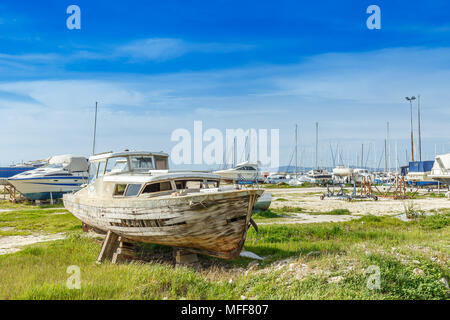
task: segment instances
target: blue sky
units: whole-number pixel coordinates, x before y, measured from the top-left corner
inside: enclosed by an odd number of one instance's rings
[[[314,122],[320,122],[320,158],[323,165],[330,164],[329,145],[341,146],[346,162],[353,163],[362,143],[375,145],[380,158],[384,144],[386,121],[390,122],[393,155],[396,141],[402,163],[409,140],[409,109],[404,96],[422,94],[422,119],[423,157],[432,158],[435,152],[449,152],[450,89],[450,4],[446,1],[269,1],[1,1],[0,9],[0,164],[45,157],[52,154],[75,153],[90,155],[94,101],[100,102],[97,151],[120,150],[125,148],[170,151],[174,144],[170,139],[171,132],[178,128],[192,129],[194,120],[202,120],[205,128],[280,128],[280,163],[288,164],[293,146],[293,129],[296,122],[300,127],[303,165],[311,165],[313,160]],[[373,3],[381,7],[381,30],[368,30],[366,8]],[[81,30],[68,30],[66,9],[71,3],[81,7]]]

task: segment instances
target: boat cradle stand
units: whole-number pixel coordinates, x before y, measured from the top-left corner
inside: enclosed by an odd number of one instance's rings
[[[97,259],[97,263],[100,264],[105,260],[109,260],[114,264],[133,260],[135,257],[135,251],[136,243],[128,239],[123,238],[112,232],[108,231],[102,245],[102,247]]]
[[[328,198],[342,199],[347,201],[351,201],[351,196],[348,195],[345,191],[342,184],[338,184],[339,190],[340,191],[335,191],[334,186],[334,184],[331,189],[329,186],[329,184],[326,185],[327,191],[327,192],[322,194],[320,197],[321,200],[325,200],[323,199]]]
[[[129,262],[135,259],[136,255],[136,242],[129,239],[123,238],[112,232],[108,231],[102,245],[102,247],[97,259],[97,263],[100,264],[106,260],[110,260],[114,264]],[[178,248],[174,248],[173,255],[175,259],[176,266],[180,266],[196,264],[199,260],[197,254],[187,250]]]

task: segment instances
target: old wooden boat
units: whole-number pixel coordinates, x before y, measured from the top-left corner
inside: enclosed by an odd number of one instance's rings
[[[84,223],[95,228],[113,233],[130,240],[166,245],[198,253],[227,259],[231,259],[238,256],[242,250],[248,228],[253,222],[251,216],[256,201],[264,190],[232,186],[220,187],[220,176],[212,173],[168,171],[168,155],[163,153],[137,152],[123,152],[95,155],[90,158],[89,185],[76,193],[64,195],[64,206]]]

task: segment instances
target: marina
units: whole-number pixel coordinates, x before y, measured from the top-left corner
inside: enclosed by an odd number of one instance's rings
[[[414,0],[406,5],[391,0],[378,3],[271,1],[150,1],[60,3],[4,0],[0,6],[0,205],[0,300],[93,300],[94,309],[104,317],[118,308],[95,308],[100,300],[151,300],[151,311],[180,320],[195,317],[276,319],[292,310],[293,314],[307,314],[307,300],[333,300],[334,314],[347,304],[340,300],[439,301],[450,301],[450,96],[448,85],[450,78],[450,2],[441,1],[431,4]],[[412,313],[422,302],[406,309]],[[272,300],[295,300],[287,303]]]

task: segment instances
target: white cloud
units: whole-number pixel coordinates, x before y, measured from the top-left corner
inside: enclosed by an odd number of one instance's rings
[[[362,143],[377,142],[380,156],[385,132],[386,121],[391,121],[391,139],[400,141],[399,149],[402,154],[408,144],[409,122],[409,108],[403,96],[422,94],[424,151],[429,154],[434,153],[434,143],[448,143],[448,133],[450,93],[447,88],[450,78],[449,49],[400,48],[373,52],[329,54],[315,56],[302,63],[285,66],[273,66],[155,75],[151,76],[114,74],[109,77],[92,75],[86,80],[28,81],[0,83],[0,116],[3,132],[0,146],[2,163],[44,157],[50,154],[71,152],[88,154],[91,148],[94,101],[100,101],[98,140],[99,151],[127,148],[171,151],[170,133],[177,128],[192,129],[193,120],[203,120],[205,128],[281,128],[281,159],[283,164],[288,163],[293,143],[293,124],[300,123],[301,141],[307,163],[313,162],[314,122],[320,121],[321,156],[328,161],[329,142],[341,143],[353,160]],[[12,94],[14,98],[1,96],[1,92]]]
[[[208,53],[219,52],[224,53],[238,51],[248,50],[253,47],[249,45],[229,43],[202,43],[188,42],[180,39],[168,38],[149,38],[147,39],[141,39],[119,47],[115,51],[115,55],[119,57],[131,58],[131,61],[142,60],[163,61],[176,58],[191,52],[199,52]]]
[[[177,39],[162,39],[157,38],[153,39],[147,39],[136,41],[126,45],[122,46],[117,49],[116,54],[120,56],[124,56],[139,60],[143,59],[146,60],[154,60],[161,61],[175,58],[180,56],[184,54],[188,51],[188,46],[184,41]]]

